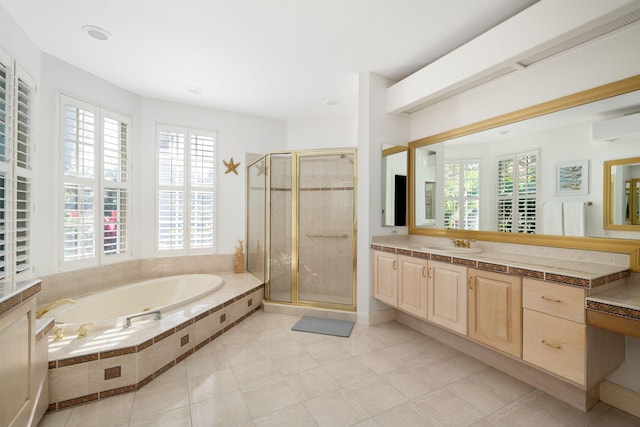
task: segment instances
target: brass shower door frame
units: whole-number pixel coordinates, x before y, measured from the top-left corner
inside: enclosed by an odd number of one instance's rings
[[[306,150],[294,151],[271,152],[252,163],[248,168],[264,158],[266,166],[266,183],[265,248],[266,258],[264,263],[265,267],[265,297],[270,303],[297,306],[355,312],[357,299],[357,199],[357,148],[336,148],[334,149]],[[299,290],[299,244],[300,238],[299,187],[300,158],[329,155],[353,155],[353,190],[352,251],[351,304],[341,304],[306,300],[298,298]],[[277,155],[291,155],[291,284],[291,302],[275,301],[270,300],[271,288],[271,215],[272,209],[271,190],[272,156]],[[249,228],[247,223],[247,233]]]

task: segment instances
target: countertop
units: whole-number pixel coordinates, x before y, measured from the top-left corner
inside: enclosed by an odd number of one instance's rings
[[[38,279],[29,280],[14,282],[8,282],[0,283],[0,316],[28,299],[37,293],[41,290],[41,281]]]
[[[575,258],[548,257],[537,254],[502,252],[498,250],[481,248],[481,252],[465,251],[454,247],[451,242],[447,242],[447,246],[417,242],[409,240],[399,240],[395,241],[375,241],[370,245],[374,249],[398,253],[473,267],[543,280],[552,281],[570,285],[591,288],[620,280],[630,276],[629,266],[601,263]],[[456,252],[448,252],[448,247]]]

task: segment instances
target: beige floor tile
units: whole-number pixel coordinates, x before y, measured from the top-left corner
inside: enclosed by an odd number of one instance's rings
[[[395,427],[399,426],[406,427],[435,427],[439,426],[435,421],[419,412],[411,402],[408,402],[381,413],[374,418],[375,422],[381,427]]]
[[[544,412],[531,407],[519,401],[516,401],[499,410],[487,417],[487,421],[491,422],[495,427],[507,426],[536,427],[544,426],[545,427],[562,427],[561,423],[548,417]]]
[[[160,375],[141,389],[139,390],[142,392],[148,392],[159,389],[164,389],[187,388],[186,363],[187,362],[183,361],[169,369]]]
[[[202,350],[197,352],[186,359],[185,360],[187,375],[190,378],[228,369],[231,367],[227,361],[221,348],[218,348],[217,351],[211,351],[203,352]]]
[[[292,357],[273,360],[273,364],[277,367],[282,375],[290,375],[300,373],[307,370],[320,366],[320,364],[312,357],[305,352],[304,354],[297,356]]]
[[[534,388],[492,367],[486,367],[486,368],[472,375],[471,377],[482,384],[487,389],[498,395],[503,402],[508,403],[514,401],[532,391]]]
[[[302,404],[298,404],[285,408],[264,416],[255,419],[253,424],[257,427],[312,427],[317,426],[317,424]]]
[[[191,417],[189,407],[183,407],[177,409],[165,412],[143,419],[135,421],[129,424],[129,427],[191,427]]]
[[[318,367],[293,375],[287,376],[286,379],[291,386],[295,391],[302,401],[307,400],[338,389],[340,387],[333,377],[326,372],[322,367]]]
[[[374,378],[377,374],[367,367],[355,357],[352,356],[347,359],[343,360],[324,366],[325,369],[338,383],[342,387],[350,385],[359,382]]]
[[[467,426],[482,419],[485,415],[474,406],[447,390],[438,390],[418,398],[413,401],[417,408],[424,416],[432,418],[440,424],[446,426]],[[503,424],[506,426],[511,424]]]
[[[128,423],[132,412],[132,404],[135,396],[132,393],[110,397],[88,405],[79,406],[74,408],[65,427],[110,427]]]
[[[187,385],[183,386],[156,387],[152,389],[146,389],[146,387],[135,393],[131,415],[131,420],[134,421],[150,417],[159,413],[183,407],[188,406],[189,402],[189,394]]]
[[[343,393],[356,402],[361,407],[372,417],[389,409],[407,402],[409,399],[380,377],[379,377],[347,387],[343,389]]]
[[[38,427],[64,427],[66,424],[74,408],[64,410],[53,412],[45,414],[38,425]]]
[[[474,378],[469,376],[447,386],[446,389],[466,401],[470,403],[482,412],[483,414],[488,415],[503,407],[510,402],[505,402],[501,397],[492,390]]]
[[[274,360],[290,358],[296,356],[306,355],[307,353],[299,343],[289,338],[288,340],[278,340],[266,342],[260,342],[265,353]]]
[[[435,359],[410,368],[418,380],[427,384],[429,388],[434,389],[447,386],[447,385],[460,380],[470,375],[470,372],[466,369],[457,366],[447,358],[443,358],[441,359]]]
[[[339,391],[335,391],[304,402],[305,407],[320,427],[334,427],[349,426],[365,420],[369,417],[366,412],[354,402],[349,399]]]
[[[226,427],[240,424],[241,423],[251,421],[251,415],[240,392],[236,392],[200,402],[191,405],[191,418],[193,427]]]
[[[308,354],[315,359],[322,365],[330,364],[348,358],[352,356],[348,348],[341,342],[337,340],[322,340],[318,341],[314,341],[310,343],[303,343],[302,345]]]
[[[421,396],[435,390],[440,387],[432,383],[427,381],[416,376],[415,372],[408,368],[403,368],[384,374],[383,378],[389,383],[406,396],[411,399]]]
[[[218,395],[226,394],[238,391],[239,387],[231,369],[226,369],[203,375],[189,378],[189,388],[190,402],[194,403],[202,401]]]
[[[261,345],[255,342],[248,342],[243,344],[223,344],[224,355],[232,367],[236,367],[254,363],[268,358]]]
[[[248,408],[254,419],[271,413],[278,410],[297,404],[300,400],[295,392],[284,378],[275,378],[267,382],[257,385],[245,388],[241,390]]]
[[[231,368],[232,370],[237,382],[240,387],[247,387],[259,384],[268,381],[274,377],[279,377],[281,374],[276,365],[269,359],[265,358],[256,362]]]
[[[373,351],[358,355],[356,358],[369,368],[379,375],[399,369],[403,365],[401,363],[379,350]]]
[[[640,419],[630,414],[613,407],[610,407],[600,415],[589,427],[635,427],[640,426]]]

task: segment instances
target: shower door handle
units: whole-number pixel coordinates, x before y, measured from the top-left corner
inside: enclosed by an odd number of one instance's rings
[[[348,238],[348,234],[332,234],[314,233],[306,233],[306,237],[312,238],[317,237],[337,238]]]

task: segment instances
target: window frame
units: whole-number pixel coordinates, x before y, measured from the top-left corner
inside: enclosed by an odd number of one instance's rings
[[[217,238],[218,234],[217,219],[217,199],[218,171],[216,162],[218,154],[218,131],[155,123],[155,184],[156,188],[155,195],[155,228],[154,233],[155,239],[154,250],[157,257],[169,256],[176,256],[210,254],[217,254]],[[160,191],[181,191],[183,195],[182,218],[182,240],[183,244],[181,248],[160,249],[161,236],[160,229]],[[184,135],[184,150],[182,156],[184,160],[184,173],[182,185],[160,185],[160,132],[176,133]],[[212,192],[212,243],[210,247],[192,247],[191,238],[191,195],[196,192]],[[213,182],[211,186],[200,186],[192,184],[192,168],[191,145],[193,135],[213,139],[212,162],[212,174]]]
[[[59,130],[58,141],[59,147],[60,183],[59,187],[61,191],[59,211],[60,225],[60,238],[58,244],[60,248],[59,265],[60,271],[67,271],[103,265],[107,265],[128,260],[132,257],[131,237],[130,229],[132,208],[131,203],[131,148],[132,122],[130,117],[117,113],[100,105],[63,93],[58,93],[58,118]],[[65,259],[65,191],[67,184],[73,184],[93,187],[93,202],[94,256],[78,259]],[[92,178],[69,175],[65,174],[65,112],[68,105],[94,113],[94,147],[93,154],[94,172]],[[126,230],[126,249],[120,253],[110,254],[105,253],[105,228],[106,222],[104,217],[105,201],[105,189],[113,187],[126,192],[128,203],[124,210]],[[126,171],[126,182],[116,182],[105,179],[104,157],[105,153],[105,119],[110,119],[126,125],[125,167]]]

